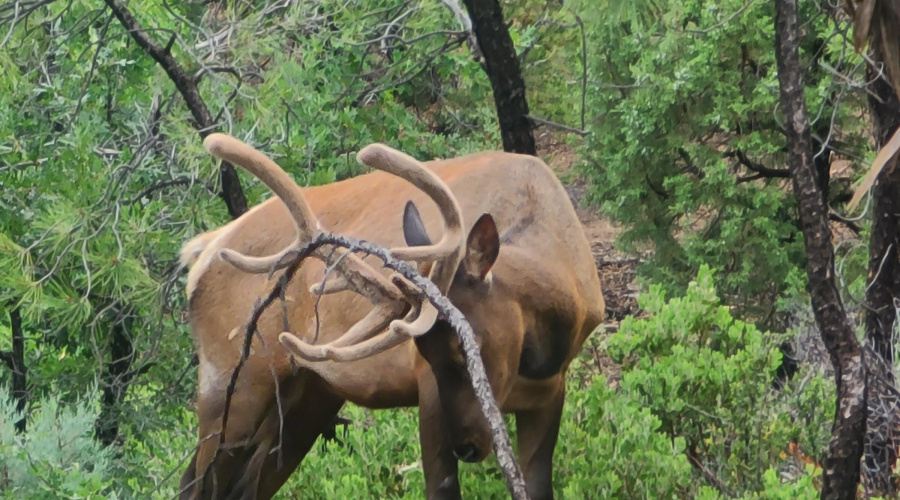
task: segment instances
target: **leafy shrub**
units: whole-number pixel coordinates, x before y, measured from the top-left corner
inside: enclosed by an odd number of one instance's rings
[[[638,251],[653,249],[640,271],[649,282],[662,284],[668,293],[681,293],[702,263],[717,269],[714,279],[724,303],[739,306],[739,317],[769,322],[777,299],[802,281],[803,250],[794,198],[783,178],[756,174],[762,168],[786,173],[782,119],[777,113],[778,92],[773,49],[773,4],[769,2],[670,0],[663,2],[600,2],[609,8],[596,8],[596,0],[578,0],[573,7],[581,9],[591,47],[603,48],[589,58],[588,127],[592,132],[583,146],[583,173],[593,181],[590,194],[606,214],[626,227],[618,242],[626,249]],[[801,21],[806,28],[801,44],[808,107],[819,112],[811,126],[815,137],[828,138],[834,129],[840,131],[842,146],[856,151],[849,156],[865,156],[867,149],[858,116],[866,109],[863,98],[847,89],[846,99],[835,99],[836,88],[846,89],[833,73],[854,74],[857,60],[843,38],[831,35],[840,29],[814,2],[801,2]],[[828,173],[829,152],[816,162]]]
[[[4,387],[0,387],[0,445],[0,494],[3,498],[16,499],[76,498],[81,499],[117,498],[108,490],[112,454],[93,439],[93,431],[98,412],[96,406],[88,402],[92,399],[87,397],[61,409],[60,397],[53,395],[41,400],[27,416],[27,432],[16,434],[14,423],[26,416],[15,409],[15,403],[5,396],[9,391]]]
[[[639,299],[639,304],[651,315],[644,319],[627,318],[608,340],[609,354],[622,365],[622,397],[648,408],[661,422],[660,431],[674,438],[684,439],[687,451],[697,468],[702,467],[735,492],[754,492],[770,486],[771,481],[765,478],[766,471],[781,462],[781,455],[791,441],[805,450],[819,450],[827,441],[828,418],[834,413],[831,385],[819,375],[810,374],[801,382],[794,381],[780,391],[772,390],[772,380],[781,356],[776,347],[780,336],[759,331],[755,326],[733,318],[728,308],[720,303],[714,288],[712,270],[702,265],[696,279],[689,284],[685,296],[667,302],[660,286],[651,286],[650,292]]]
[[[677,498],[679,493],[687,490],[692,479],[690,467],[683,453],[684,439],[672,439],[657,431],[661,420],[636,402],[623,400],[602,376],[597,376],[588,386],[572,391],[568,397],[555,456],[554,481],[558,498]],[[344,445],[315,446],[283,490],[299,492],[303,498],[421,498],[425,487],[417,438],[417,415],[413,409],[373,412],[350,406],[345,412],[355,423],[343,437]],[[481,464],[460,464],[460,481],[464,496],[500,500],[508,498],[502,474],[493,456]],[[507,418],[510,431],[514,436],[514,419]]]
[[[587,388],[569,394],[557,450],[554,475],[563,498],[613,498],[632,499],[655,498],[664,499],[680,497],[689,487],[692,481],[691,468],[684,454],[685,440],[681,437],[672,438],[660,432],[661,420],[646,407],[625,395],[616,394],[616,390],[610,387],[603,376],[596,376]]]

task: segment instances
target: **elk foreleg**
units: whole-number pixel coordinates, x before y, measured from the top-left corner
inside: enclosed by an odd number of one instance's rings
[[[419,433],[422,457],[422,465],[425,478],[426,500],[461,500],[460,485],[458,479],[458,463],[454,454],[445,415],[440,401],[433,375],[424,374],[420,376],[419,399]]]
[[[275,494],[299,465],[320,435],[330,427],[343,404],[344,400],[328,391],[323,381],[316,377],[308,382],[301,399],[288,410],[284,418],[283,434],[280,442],[281,450],[280,464],[278,451],[268,453],[260,478],[257,499],[269,499]]]
[[[565,396],[564,384],[547,401],[546,405],[539,408],[516,412],[516,420],[519,462],[522,468],[529,498],[533,500],[553,500],[552,475],[552,462],[554,450],[558,435]]]
[[[237,392],[227,430],[228,437],[223,449],[217,454],[218,436],[214,431],[211,438],[201,441],[197,452],[181,479],[181,499],[218,499],[265,500],[271,498],[294,471],[320,434],[326,430],[343,404],[343,399],[328,391],[323,380],[310,373],[305,373],[299,377],[284,378],[281,382],[281,408],[274,399],[262,411],[249,400],[242,400]],[[201,417],[201,431],[222,425],[220,419],[204,420],[203,415],[220,411],[218,401],[210,402],[201,397],[199,408]],[[242,410],[255,411],[260,411],[261,421]]]

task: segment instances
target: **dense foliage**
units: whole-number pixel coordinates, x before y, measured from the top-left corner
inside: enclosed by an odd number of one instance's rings
[[[583,146],[587,174],[596,179],[591,194],[611,216],[627,225],[620,241],[629,250],[652,250],[644,269],[648,281],[661,284],[671,291],[681,290],[702,263],[716,268],[716,281],[726,302],[739,306],[748,318],[771,325],[779,298],[801,291],[804,283],[802,242],[793,195],[788,188],[785,154],[773,50],[773,5],[769,2],[683,0],[663,2],[637,2],[657,8],[642,16],[626,10],[614,23],[599,8],[586,12],[585,22],[591,25],[589,46],[606,48],[604,56],[591,58],[589,104],[592,134]],[[868,155],[867,124],[859,118],[865,109],[864,95],[852,91],[856,79],[862,78],[861,64],[843,37],[847,21],[838,22],[817,2],[800,2],[806,35],[801,45],[814,140],[821,183],[833,207],[846,200],[846,183],[830,172],[842,161],[857,161]]]
[[[774,66],[772,9],[768,2],[676,0],[614,2],[517,0],[503,3],[521,56],[533,115],[589,131],[586,137],[571,135],[580,168],[566,177],[588,183],[590,202],[625,228],[619,243],[645,257],[641,277],[654,284],[640,301],[645,316],[626,320],[609,339],[596,334],[574,366],[557,454],[556,487],[559,498],[804,498],[815,495],[816,466],[834,408],[828,374],[810,364],[778,390],[772,387],[781,343],[791,339],[777,313],[798,309],[791,297],[803,291],[802,244],[793,201],[783,179],[785,164]],[[171,498],[196,440],[194,350],[184,318],[183,275],[177,264],[177,250],[188,237],[228,221],[216,165],[202,149],[195,123],[170,78],[130,37],[101,1],[48,1],[26,13],[0,8],[0,307],[21,312],[28,391],[24,413],[7,396],[13,373],[0,366],[0,495],[4,498]],[[361,173],[351,153],[380,140],[420,158],[446,157],[500,146],[489,83],[451,12],[439,1],[340,1],[195,3],[151,0],[128,3],[135,17],[161,45],[172,39],[172,53],[194,79],[219,128],[266,150],[302,184],[321,184]],[[350,406],[343,412],[353,423],[338,443],[316,447],[282,493],[283,498],[421,498],[423,484],[414,410],[371,412]],[[844,37],[846,25],[820,2],[802,1],[807,87],[829,200],[838,207],[846,184],[831,171],[841,160],[856,168],[867,157],[860,64]],[[461,467],[462,490],[486,499],[506,497],[498,467],[490,461]],[[840,272],[859,291],[863,252],[855,251]],[[11,352],[14,326],[7,313],[0,315],[0,351]],[[269,195],[257,181],[240,174],[251,204]],[[621,371],[600,373],[594,354],[607,350]],[[13,429],[25,417],[26,432]]]

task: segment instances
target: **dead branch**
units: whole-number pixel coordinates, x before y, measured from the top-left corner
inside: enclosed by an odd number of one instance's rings
[[[319,232],[305,246],[292,250],[286,257],[292,258],[284,273],[267,296],[255,304],[245,328],[240,360],[233,371],[226,392],[219,446],[216,455],[225,448],[225,437],[228,414],[237,379],[245,361],[249,355],[253,337],[257,330],[257,323],[262,314],[283,292],[304,260],[325,244],[345,248],[350,252],[359,252],[380,258],[386,267],[398,273],[415,285],[457,333],[473,388],[482,410],[490,426],[493,448],[506,481],[507,488],[514,500],[524,500],[528,498],[521,470],[515,458],[505,424],[488,380],[474,332],[462,313],[443,295],[435,284],[417,272],[415,268],[407,262],[394,258],[387,249],[369,242],[326,232]],[[211,465],[216,461],[214,457],[204,474],[210,470]]]
[[[125,204],[133,204],[139,202],[159,190],[174,186],[185,185],[191,185],[195,183],[199,183],[208,191],[216,195],[216,190],[212,186],[205,183],[198,182],[198,180],[190,177],[185,177],[183,176],[172,179],[158,182],[146,188]]]
[[[195,121],[194,125],[202,138],[210,133],[215,123],[201,95],[195,82],[171,54],[171,47],[174,40],[174,35],[165,47],[150,37],[120,0],[104,0],[116,17],[142,49],[162,67],[178,89]],[[235,218],[247,211],[248,205],[236,172],[231,164],[223,161],[219,168],[220,178],[222,187],[218,195],[225,203],[231,216]]]
[[[859,236],[861,233],[861,227],[854,220],[844,217],[837,212],[831,211],[829,214],[829,220],[841,223],[845,225],[849,229],[856,235]]]
[[[737,182],[745,182],[761,178],[790,178],[790,170],[786,169],[773,169],[752,161],[746,155],[741,149],[732,150],[722,155],[727,158],[736,158],[741,165],[755,173],[755,175],[740,177]]]
[[[587,44],[585,26],[580,16],[576,13],[574,13],[574,17],[579,28],[581,37],[581,59],[582,71],[581,94],[581,111],[580,115],[581,121],[581,129],[586,131],[586,120],[585,116],[586,112],[587,75],[588,74],[587,65]]]
[[[592,132],[572,127],[531,115],[526,115],[526,119],[532,122],[532,126],[536,127],[539,125],[544,125],[549,127],[576,134],[582,137],[588,136]]]
[[[468,14],[460,5],[458,0],[440,0],[452,13],[454,17],[466,35],[467,44],[474,60],[481,60],[481,55],[478,40],[472,26],[472,21]]]
[[[686,173],[691,174],[702,180],[705,178],[705,173],[703,170],[696,166],[689,154],[684,148],[679,147],[676,151],[684,162],[685,164],[682,170]]]
[[[701,475],[707,483],[716,489],[719,493],[727,498],[734,498],[737,496],[726,486],[719,479],[714,472],[704,465],[702,459],[696,450],[694,445],[690,445],[685,452],[685,454],[692,466],[701,473]]]

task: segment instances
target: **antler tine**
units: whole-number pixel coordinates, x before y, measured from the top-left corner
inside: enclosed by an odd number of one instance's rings
[[[337,341],[322,345],[314,345],[303,341],[290,332],[284,332],[279,335],[280,342],[290,351],[303,360],[313,363],[329,360],[334,361],[354,361],[375,355],[401,344],[407,340],[421,335],[429,331],[437,319],[438,311],[432,307],[427,311],[423,309],[416,320],[411,322],[403,320],[395,320],[391,322],[387,332],[373,337],[368,337],[368,332],[377,331],[387,326],[387,321],[380,323],[380,329],[356,328],[372,316],[385,317],[375,313],[378,308],[372,311],[362,320]],[[356,342],[350,341],[350,336],[365,340]]]
[[[429,277],[442,292],[447,293],[462,256],[464,241],[462,214],[457,201],[444,182],[421,163],[410,156],[381,144],[373,144],[360,151],[357,156],[359,163],[393,174],[410,182],[433,199],[437,205],[445,223],[445,232],[436,244],[419,247],[404,247],[391,249],[392,255],[398,259],[418,261],[434,260]],[[351,361],[365,358],[394,347],[410,338],[420,336],[431,329],[438,317],[437,309],[413,290],[414,286],[398,275],[392,277],[393,283],[414,307],[405,318],[391,321],[388,331],[376,336],[371,336],[386,326],[384,320],[389,319],[376,308],[346,333],[333,342],[322,345],[312,345],[287,332],[282,333],[279,338],[283,345],[300,358],[311,363],[328,360],[337,361]],[[347,289],[347,283],[339,277],[311,288],[314,293],[330,293]]]
[[[376,307],[342,336],[330,343],[322,345],[313,345],[303,341],[289,332],[283,332],[278,338],[286,348],[302,360],[312,364],[323,361],[354,361],[368,357],[395,347],[408,339],[422,335],[429,330],[436,320],[438,314],[436,308],[424,309],[414,306],[405,320],[391,320],[392,316],[383,309]],[[394,274],[392,280],[408,297],[411,302],[415,302],[421,291],[398,274]],[[370,333],[382,330],[390,322],[390,327],[387,332],[371,338]]]
[[[265,183],[283,202],[291,214],[298,232],[294,244],[299,245],[303,241],[311,241],[320,230],[319,223],[304,198],[301,189],[286,172],[264,154],[235,138],[222,133],[213,133],[204,138],[204,145],[208,152],[219,158],[241,166]],[[395,303],[403,299],[403,294],[380,273],[351,253],[344,258],[337,254],[337,269],[352,286],[354,290],[368,298],[374,304],[394,303],[387,307],[396,311],[401,306]],[[224,250],[219,253],[224,259],[242,270],[253,273],[269,272],[285,265],[284,257],[297,246],[291,246],[273,255],[261,257],[247,256],[233,250]],[[313,254],[318,258],[327,261],[333,260],[320,248]]]
[[[259,274],[276,271],[289,265],[291,259],[287,259],[291,252],[300,246],[300,239],[296,238],[290,245],[280,252],[266,257],[254,257],[245,255],[231,249],[224,248],[219,251],[219,255],[225,260],[238,269],[245,272],[255,274]]]
[[[391,249],[391,253],[397,258],[405,260],[435,260],[428,278],[444,293],[448,291],[463,255],[465,237],[463,229],[462,211],[455,197],[445,183],[436,175],[413,157],[382,144],[373,144],[362,149],[356,157],[360,163],[385,171],[406,179],[433,199],[437,205],[445,223],[445,229],[440,240],[436,244],[418,247],[406,247]],[[426,300],[422,303],[419,315],[412,323],[399,320],[393,323],[391,329],[403,331],[410,336],[420,335],[430,329],[437,317],[437,312],[433,305]]]
[[[382,352],[401,344],[409,338],[402,333],[390,328],[386,333],[366,340],[347,347],[334,347],[330,345],[310,345],[300,340],[295,336],[287,332],[280,334],[279,340],[284,347],[303,360],[314,363],[331,360],[340,362],[353,361],[366,358]]]
[[[299,186],[272,160],[257,150],[235,138],[222,133],[211,133],[204,140],[204,145],[209,153],[221,159],[241,166],[258,178],[272,190],[283,202],[287,207],[293,218],[298,230],[298,240],[303,241],[310,241],[319,229],[319,224],[305,200]]]
[[[404,178],[428,195],[437,205],[445,223],[445,228],[441,238],[437,243],[428,246],[395,248],[390,251],[396,258],[416,261],[435,260],[428,278],[444,293],[448,291],[463,255],[465,237],[463,229],[462,211],[455,197],[445,183],[435,174],[421,163],[412,157],[382,144],[372,144],[360,151],[357,156],[359,162]],[[414,321],[398,320],[392,323],[391,330],[402,332],[408,337],[418,336],[428,331],[437,319],[438,312],[430,302],[426,300],[422,304],[418,316]]]
[[[391,253],[398,259],[416,261],[440,260],[455,252],[459,252],[464,239],[462,213],[455,196],[441,179],[413,157],[382,144],[372,144],[362,149],[357,155],[358,162],[367,166],[388,172],[408,181],[428,195],[438,206],[445,223],[445,230],[440,240],[432,245],[417,247],[403,247],[391,249]]]

